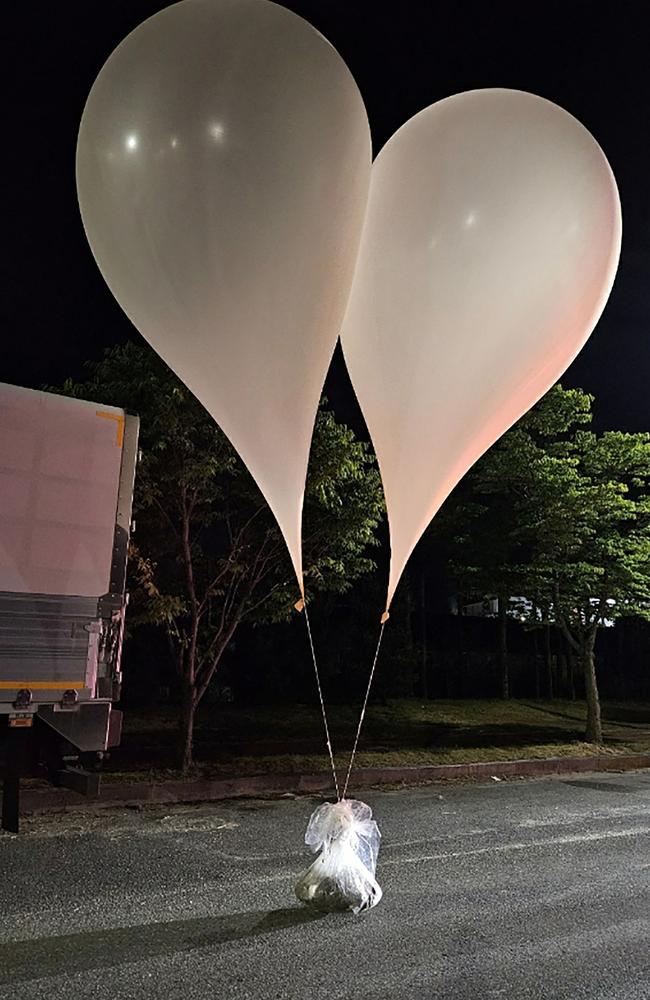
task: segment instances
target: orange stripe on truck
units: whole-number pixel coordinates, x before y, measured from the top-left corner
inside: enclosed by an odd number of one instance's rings
[[[117,446],[121,448],[123,444],[125,423],[125,418],[123,414],[118,414],[105,411],[96,411],[96,416],[116,421],[117,425],[117,435],[116,442]]]
[[[0,690],[15,690],[19,689],[42,690],[52,690],[85,689],[85,679],[79,680],[53,681],[52,682],[21,680],[0,681]]]

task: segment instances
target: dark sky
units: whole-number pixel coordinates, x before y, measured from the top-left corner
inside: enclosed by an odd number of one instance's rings
[[[613,294],[596,331],[563,380],[564,385],[579,385],[596,394],[597,426],[637,430],[650,428],[650,130],[650,76],[643,0],[600,0],[448,2],[409,0],[383,4],[377,0],[286,0],[286,5],[312,22],[338,49],[355,76],[367,106],[376,151],[407,118],[438,99],[471,88],[501,86],[531,91],[560,104],[584,123],[602,145],[617,178],[623,203],[623,255]],[[85,241],[76,201],[74,169],[76,134],[85,99],[97,73],[115,46],[140,22],[166,5],[160,0],[43,0],[15,6],[3,61],[13,85],[3,125],[6,159],[12,170],[5,187],[5,251],[7,255],[0,380],[35,387],[81,374],[83,360],[99,356],[103,347],[137,335],[104,284]],[[328,395],[343,417],[352,417],[354,404],[339,357],[328,381]]]

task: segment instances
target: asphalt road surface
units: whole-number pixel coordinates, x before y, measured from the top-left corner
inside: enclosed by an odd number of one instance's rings
[[[365,914],[312,915],[293,899],[293,884],[309,860],[300,845],[315,799],[73,814],[28,820],[20,837],[0,835],[0,998],[28,1000],[159,1000],[326,1000],[489,1000],[650,1000],[650,772],[428,788],[368,794],[384,835],[377,874],[386,894],[377,908]]]

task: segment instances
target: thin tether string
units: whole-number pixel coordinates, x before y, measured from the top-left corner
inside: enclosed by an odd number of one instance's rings
[[[342,799],[345,799],[355,758],[368,701],[370,691],[377,663],[385,626],[385,622],[382,622],[380,630],[377,644],[363,704],[361,711],[354,744],[351,754],[343,791]]]
[[[341,799],[330,736],[326,712],[317,664],[306,602],[304,608],[305,619],[313,663],[317,686],[323,720],[326,739],[326,743],[329,754],[337,801]]]

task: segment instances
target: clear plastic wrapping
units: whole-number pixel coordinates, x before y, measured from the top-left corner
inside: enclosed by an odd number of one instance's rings
[[[380,902],[382,891],[375,877],[380,838],[380,833],[369,806],[361,801],[345,799],[336,803],[323,803],[312,814],[305,835],[305,842],[318,857],[298,881],[296,891],[297,898],[311,907],[328,910],[351,910],[355,913],[371,908]]]

